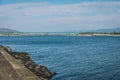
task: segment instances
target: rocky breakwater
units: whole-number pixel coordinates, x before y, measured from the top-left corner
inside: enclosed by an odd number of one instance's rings
[[[1,48],[7,52],[12,56],[18,60],[20,60],[20,63],[21,61],[23,65],[30,70],[40,78],[40,79],[45,80],[49,80],[52,76],[56,74],[55,72],[50,71],[47,67],[40,65],[36,64],[30,57],[28,53],[24,52],[13,52],[11,48],[10,47],[0,46],[0,48]]]

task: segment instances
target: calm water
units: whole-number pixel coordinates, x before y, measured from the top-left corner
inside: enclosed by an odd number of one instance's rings
[[[5,45],[12,47],[14,51],[22,51],[29,52],[29,53],[34,61],[39,64],[45,65],[46,66],[53,71],[59,73],[50,80],[120,80],[120,37],[78,37],[74,37],[56,36],[41,36],[37,37],[33,36],[34,37],[0,37],[0,44]]]

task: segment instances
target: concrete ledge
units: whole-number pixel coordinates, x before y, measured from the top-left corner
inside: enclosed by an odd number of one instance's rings
[[[23,64],[24,60],[21,60],[21,58],[25,57],[26,60],[26,57],[29,59],[24,61],[27,63],[27,60],[29,63],[29,61],[33,63],[35,62],[32,62],[32,61],[28,55],[25,54],[27,53],[23,54],[14,54],[14,52],[12,52],[12,49],[7,47],[1,46],[0,47],[0,54],[2,54],[6,60],[10,63],[13,68],[22,80],[49,80],[49,78],[53,76],[55,73],[50,71],[51,70],[49,70],[44,66],[39,65],[35,64],[36,65],[38,66],[35,67],[35,71],[33,71],[29,70],[29,66],[30,65],[27,65],[28,67],[25,66],[26,64]],[[20,58],[18,59],[16,59],[16,58],[17,55],[17,58]],[[33,65],[31,64],[30,64],[31,67]],[[16,79],[14,80],[18,80],[20,79]],[[16,51],[15,53],[17,53]],[[34,70],[33,68],[32,70]],[[4,66],[4,63],[3,64]],[[36,75],[37,74],[39,75]]]
[[[8,62],[2,54],[0,50],[0,80],[23,80],[17,73],[16,71],[9,62],[9,60]]]
[[[1,54],[4,56],[7,61],[9,61],[9,62],[13,67],[20,77],[24,80],[43,80],[41,79],[30,71],[30,70],[25,67],[21,62],[10,55],[9,53],[2,49],[0,49]]]

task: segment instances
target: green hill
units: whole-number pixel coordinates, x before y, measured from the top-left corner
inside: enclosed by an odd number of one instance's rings
[[[93,32],[105,32],[109,33],[116,32],[120,32],[120,27],[116,28],[104,29],[96,30]]]
[[[0,28],[0,32],[19,32],[19,31],[7,28]]]

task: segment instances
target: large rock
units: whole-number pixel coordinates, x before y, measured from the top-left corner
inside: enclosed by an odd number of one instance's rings
[[[35,71],[38,76],[41,76],[45,78],[49,78],[55,74],[49,70],[47,70],[49,69],[44,66],[40,65],[39,65],[35,67]]]
[[[41,77],[45,79],[48,79],[51,78],[54,74],[55,76],[55,72],[50,71],[47,67],[40,65],[39,65],[34,62],[33,61],[30,57],[28,53],[24,52],[10,52],[11,55],[22,62],[26,68],[27,67],[29,69],[35,74],[41,78]]]

